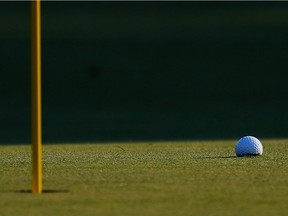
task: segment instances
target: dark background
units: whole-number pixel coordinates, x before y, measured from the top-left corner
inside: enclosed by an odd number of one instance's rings
[[[107,141],[149,140],[224,139],[252,135],[264,138],[287,137],[288,119],[287,87],[288,29],[288,2],[42,2],[43,136],[43,142],[84,142]],[[0,2],[0,100],[1,104],[0,123],[0,143],[30,143],[30,2]]]

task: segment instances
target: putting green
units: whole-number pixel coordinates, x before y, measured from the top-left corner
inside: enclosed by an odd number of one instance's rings
[[[40,195],[31,194],[31,173],[30,146],[26,145],[8,146],[0,146],[0,200],[1,216],[8,215],[118,215],[243,215],[283,215],[287,213],[288,194],[287,154],[288,140],[261,140],[264,147],[264,156],[235,158],[234,148],[236,140],[227,141],[200,141],[166,142],[126,143],[94,144],[79,144],[43,145],[43,179],[44,193]]]

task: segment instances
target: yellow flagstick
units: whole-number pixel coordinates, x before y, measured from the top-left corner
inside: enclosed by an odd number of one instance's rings
[[[32,62],[32,108],[32,193],[42,193],[42,129],[41,98],[41,4],[40,0],[32,0],[31,5],[31,25],[32,29],[31,42],[32,48],[31,52]]]

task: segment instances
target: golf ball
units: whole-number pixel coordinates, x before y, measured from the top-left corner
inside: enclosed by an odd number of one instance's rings
[[[256,138],[252,136],[244,136],[246,137],[242,137],[237,143],[235,149],[236,155],[237,157],[257,155],[262,155],[263,151],[263,147],[261,142]]]

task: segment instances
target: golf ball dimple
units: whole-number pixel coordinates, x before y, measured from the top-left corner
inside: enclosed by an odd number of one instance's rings
[[[250,155],[262,155],[263,153],[263,147],[261,142],[256,138],[252,136],[244,136],[246,137],[242,137],[237,143],[235,148],[236,156],[238,157]]]

